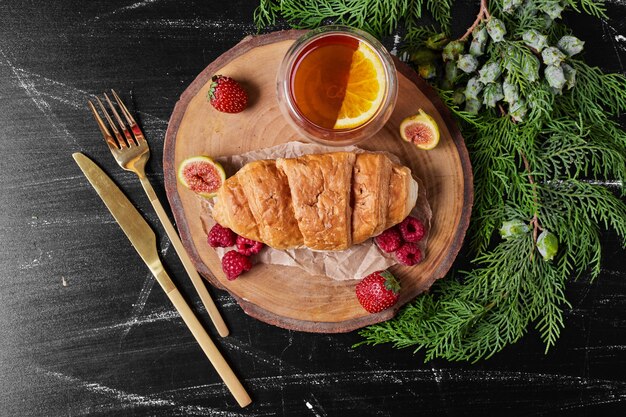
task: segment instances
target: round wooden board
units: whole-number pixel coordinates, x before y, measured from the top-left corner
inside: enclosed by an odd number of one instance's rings
[[[207,245],[206,236],[200,217],[201,205],[197,196],[176,182],[176,169],[182,160],[193,155],[223,156],[237,154],[295,140],[303,141],[282,116],[276,98],[276,72],[287,49],[304,31],[289,30],[246,38],[209,65],[184,92],[175,107],[168,126],[164,148],[164,172],[166,191],[183,242],[199,272],[215,286],[228,290],[248,314],[267,323],[294,330],[329,333],[349,331],[392,318],[401,306],[429,288],[435,280],[444,276],[450,268],[462,244],[469,221],[473,199],[472,171],[464,141],[453,119],[434,91],[405,64],[395,59],[399,81],[399,93],[396,107],[388,123],[378,134],[359,145],[365,149],[384,150],[395,154],[423,180],[433,213],[427,252],[423,262],[413,267],[396,266],[391,270],[401,281],[402,289],[399,302],[392,308],[377,314],[369,314],[359,304],[354,291],[357,280],[336,281],[324,276],[311,276],[298,268],[260,264],[235,281],[227,281],[216,253]],[[240,81],[250,96],[248,109],[236,115],[217,112],[206,100],[211,76],[217,73],[230,76]],[[399,138],[398,127],[404,118],[417,112],[420,107],[432,115],[440,126],[441,140],[436,149],[422,152]]]

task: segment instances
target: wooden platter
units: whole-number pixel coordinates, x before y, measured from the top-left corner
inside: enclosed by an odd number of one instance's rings
[[[435,280],[445,276],[462,245],[469,221],[473,199],[472,171],[464,141],[452,117],[433,89],[405,64],[394,58],[398,72],[399,90],[397,105],[388,123],[378,134],[358,146],[367,149],[389,151],[397,156],[424,181],[433,214],[428,249],[423,262],[413,267],[396,266],[391,270],[401,281],[402,289],[399,302],[392,308],[377,314],[369,314],[358,303],[354,291],[357,280],[337,281],[324,276],[311,276],[298,268],[260,264],[234,282],[226,280],[216,253],[207,245],[206,234],[200,218],[201,204],[197,196],[177,183],[176,168],[183,159],[195,155],[228,156],[296,140],[304,141],[288,124],[281,114],[277,103],[275,81],[277,69],[287,49],[304,31],[289,30],[246,38],[209,65],[183,93],[171,116],[164,145],[164,172],[166,192],[183,242],[198,270],[212,285],[229,291],[246,313],[262,321],[285,328],[303,331],[330,333],[350,331],[392,318],[401,306],[429,288]],[[235,115],[219,113],[206,100],[211,76],[215,74],[229,75],[240,81],[250,95],[249,106],[244,112]],[[398,128],[403,118],[416,113],[420,107],[432,115],[439,125],[442,137],[438,147],[430,151],[421,151],[399,138]]]

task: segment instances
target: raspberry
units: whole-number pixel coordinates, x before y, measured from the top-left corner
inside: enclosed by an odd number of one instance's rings
[[[425,232],[425,228],[422,222],[417,219],[413,217],[409,216],[401,222],[399,226],[402,237],[405,242],[417,242],[423,239]]]
[[[222,261],[222,268],[228,280],[234,280],[240,275],[244,272],[249,271],[252,266],[250,259],[246,256],[234,250],[230,250],[223,256]]]
[[[393,227],[386,230],[381,234],[373,238],[380,249],[387,253],[393,252],[399,248],[402,244],[402,239],[400,233],[396,227]]]
[[[408,266],[412,266],[420,262],[421,262],[423,256],[421,251],[416,243],[408,242],[402,245],[395,253],[397,260],[401,263]]]
[[[211,229],[208,234],[208,244],[212,247],[229,247],[234,245],[236,238],[236,234],[231,230],[220,225],[216,223]]]
[[[262,248],[265,247],[263,243],[246,238],[242,236],[237,236],[236,242],[237,250],[242,254],[248,256],[259,253]]]

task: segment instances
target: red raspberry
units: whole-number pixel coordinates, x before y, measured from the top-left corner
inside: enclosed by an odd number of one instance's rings
[[[381,234],[373,238],[380,249],[387,253],[393,252],[399,248],[402,244],[402,238],[399,231],[395,226],[386,230]]]
[[[262,248],[265,247],[263,243],[246,238],[242,236],[237,236],[236,242],[237,250],[242,254],[248,256],[259,253]]]
[[[405,242],[417,242],[423,239],[425,235],[425,227],[421,221],[413,217],[410,216],[401,222],[399,226],[402,237]]]
[[[234,245],[236,240],[236,234],[231,230],[220,225],[216,223],[211,229],[208,234],[208,244],[212,247],[229,247]]]
[[[404,265],[411,266],[421,262],[423,256],[421,251],[417,244],[411,242],[407,242],[402,245],[395,253],[397,260]]]
[[[244,272],[249,271],[252,266],[250,259],[246,256],[234,250],[230,250],[223,256],[222,261],[222,268],[228,280],[234,280],[240,275]]]

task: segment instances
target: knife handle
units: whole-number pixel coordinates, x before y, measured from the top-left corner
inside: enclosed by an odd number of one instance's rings
[[[180,293],[178,289],[174,288],[167,295],[172,303],[175,307],[200,346],[215,369],[242,409],[252,402],[251,398],[218,349]],[[164,271],[158,275],[168,276]],[[157,280],[162,281],[161,277],[157,277]]]
[[[220,336],[225,337],[229,335],[229,330],[207,289],[202,279],[199,275],[170,220],[155,193],[147,177],[141,177],[140,181],[153,207],[184,267],[191,279],[192,283],[205,307],[212,321]]]

